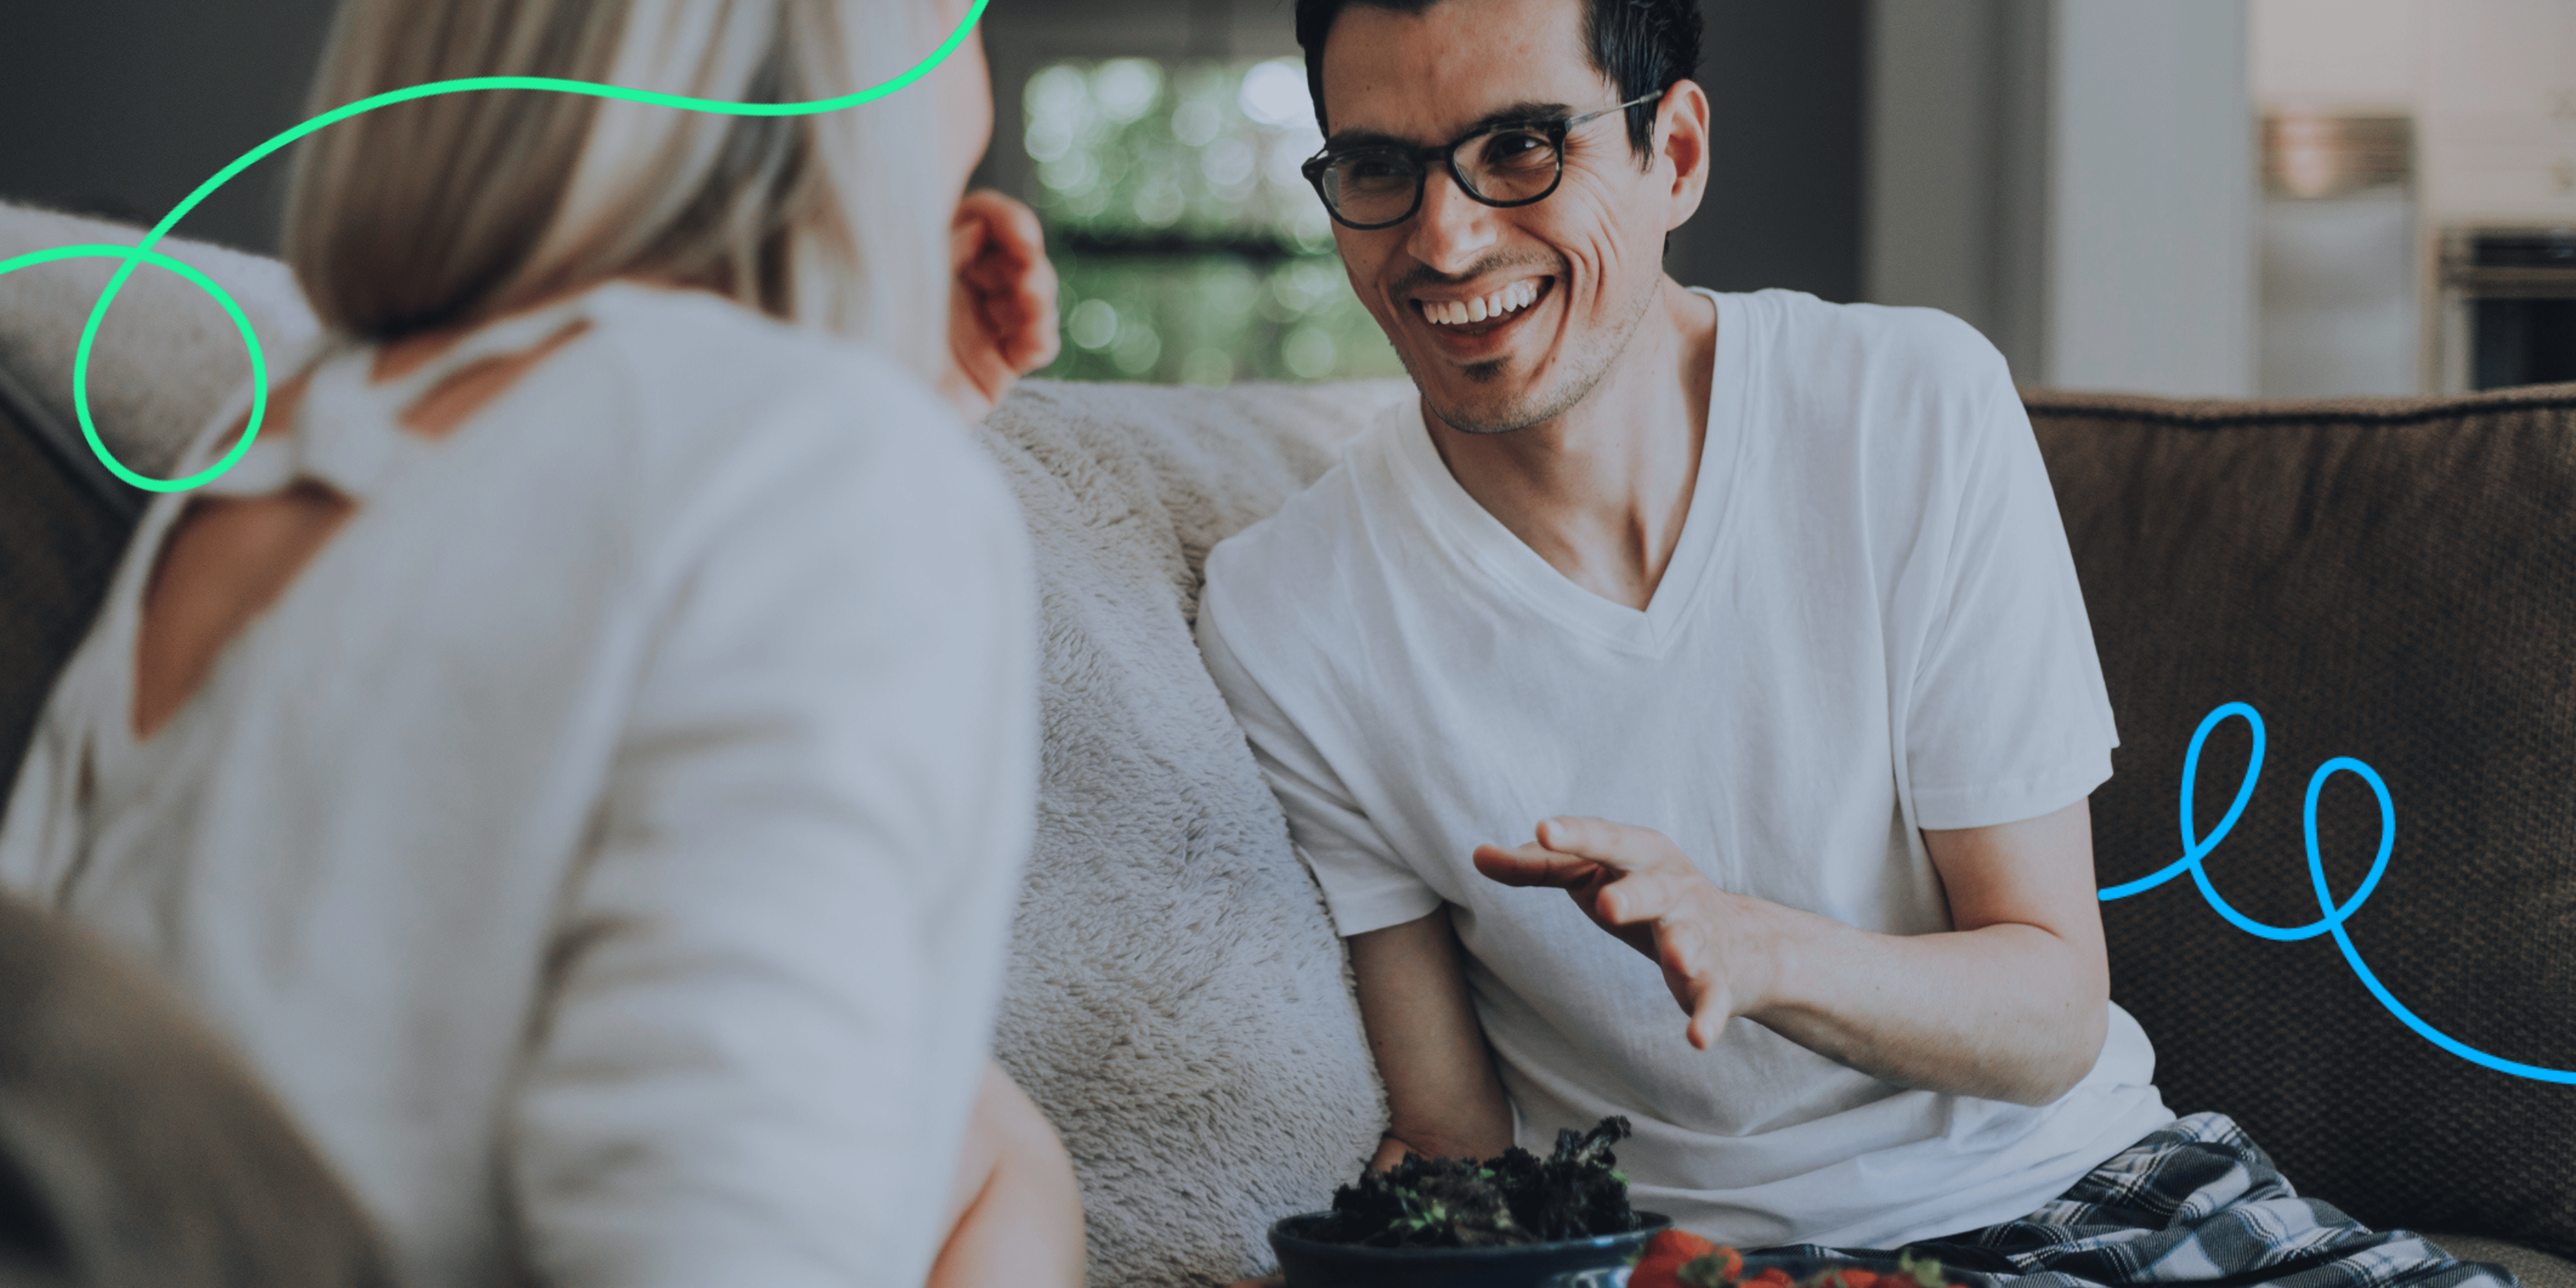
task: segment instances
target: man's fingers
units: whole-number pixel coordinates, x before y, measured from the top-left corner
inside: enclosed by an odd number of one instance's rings
[[[1542,886],[1570,888],[1605,882],[1588,906],[1605,921],[1624,926],[1652,922],[1678,907],[1685,894],[1686,879],[1696,874],[1659,869],[1621,870],[1617,865],[1532,844],[1508,849],[1492,845],[1480,846],[1471,857],[1481,874],[1502,884],[1520,887]]]
[[[1733,993],[1714,976],[1698,975],[1693,977],[1692,995],[1687,1008],[1690,1018],[1686,1032],[1688,1039],[1697,1050],[1709,1050],[1717,1043],[1733,1013]]]
[[[1687,1038],[1695,1049],[1706,1051],[1714,1046],[1729,1018],[1723,1007],[1704,999],[1691,1015],[1686,1032]]]
[[[1603,918],[1615,924],[1626,925],[1652,922],[1669,915],[1681,907],[1690,881],[1697,873],[1682,873],[1661,867],[1629,871],[1605,887],[1595,902],[1595,908]]]
[[[1537,845],[1527,845],[1510,849],[1485,844],[1474,851],[1470,858],[1481,874],[1500,883],[1513,886],[1570,886],[1594,879],[1601,866],[1587,859],[1554,852]]]
[[[1579,856],[1625,870],[1679,858],[1679,850],[1660,832],[1593,817],[1562,816],[1541,821],[1537,829],[1538,843],[1549,849]]]

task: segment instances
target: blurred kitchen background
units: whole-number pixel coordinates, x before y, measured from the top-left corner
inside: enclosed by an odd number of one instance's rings
[[[1668,267],[1685,283],[1945,308],[1977,325],[2006,353],[2023,384],[2233,397],[2304,397],[2453,391],[2576,379],[2576,0],[1708,0],[1703,81],[1715,107],[1716,178],[1702,212],[1673,238]],[[1386,375],[1400,368],[1345,284],[1322,212],[1295,169],[1317,140],[1284,0],[994,0],[984,23],[1000,118],[981,181],[1027,198],[1046,218],[1063,278],[1066,344],[1057,377],[1214,383]],[[15,0],[0,75],[0,196],[148,222],[246,148],[296,120],[330,0]],[[272,158],[201,208],[180,233],[253,249],[274,249],[281,162]]]

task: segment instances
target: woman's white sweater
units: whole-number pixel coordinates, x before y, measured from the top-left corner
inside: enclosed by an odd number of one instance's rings
[[[1033,592],[1024,532],[999,475],[922,382],[864,349],[769,321],[705,294],[613,284],[575,306],[593,325],[443,441],[397,431],[389,398],[310,400],[296,434],[310,473],[346,472],[358,510],[238,638],[172,720],[138,744],[129,723],[140,594],[184,494],[160,497],[129,550],[96,626],[61,678],[0,825],[0,883],[98,926],[151,963],[242,1049],[380,1223],[407,1286],[494,1285],[524,1274],[558,1288],[918,1284],[927,1272],[988,1032],[1033,804],[1036,751]],[[182,476],[231,446],[222,420],[191,448]]]

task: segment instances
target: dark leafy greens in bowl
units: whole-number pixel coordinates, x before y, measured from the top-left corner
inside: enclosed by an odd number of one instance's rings
[[[1616,1116],[1579,1135],[1571,1129],[1560,1130],[1553,1153],[1543,1160],[1516,1145],[1488,1160],[1426,1159],[1409,1153],[1397,1167],[1336,1189],[1332,1220],[1309,1235],[1321,1241],[1376,1247],[1478,1247],[1531,1244],[1627,1232],[1638,1228],[1611,1146],[1630,1133],[1630,1123]]]
[[[1659,1214],[1634,1212],[1612,1146],[1630,1132],[1625,1118],[1610,1118],[1584,1134],[1563,1129],[1550,1156],[1543,1159],[1517,1146],[1487,1160],[1429,1159],[1410,1154],[1396,1167],[1337,1189],[1331,1210],[1283,1218],[1269,1235],[1291,1288],[1338,1286],[1530,1288],[1563,1271],[1625,1266],[1668,1221]]]

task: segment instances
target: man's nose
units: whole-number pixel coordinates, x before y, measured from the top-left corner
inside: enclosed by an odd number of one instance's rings
[[[1469,197],[1445,167],[1435,167],[1426,177],[1421,207],[1412,219],[1406,249],[1417,262],[1444,274],[1462,274],[1471,267],[1499,240],[1498,210]]]

